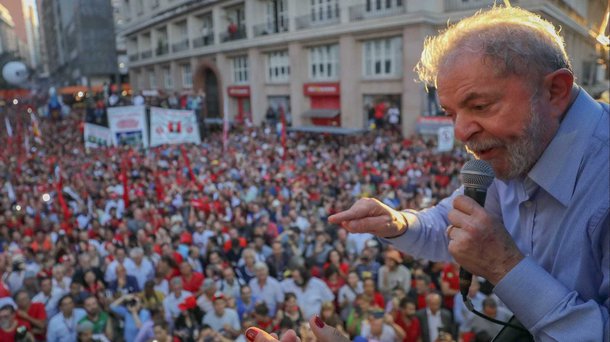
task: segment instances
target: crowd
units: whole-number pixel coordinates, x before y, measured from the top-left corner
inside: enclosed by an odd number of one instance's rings
[[[211,133],[201,145],[165,146],[143,150],[126,147],[85,150],[82,135],[84,113],[75,112],[61,120],[40,120],[40,139],[27,138],[29,117],[17,115],[22,108],[8,115],[15,129],[13,135],[0,134],[5,146],[0,152],[0,172],[2,176],[0,231],[0,341],[245,341],[244,330],[253,325],[275,333],[295,328],[304,342],[314,340],[306,321],[315,314],[354,340],[405,341],[487,341],[499,328],[469,313],[458,294],[458,265],[416,259],[383,246],[369,234],[347,234],[344,229],[327,224],[327,216],[347,208],[361,196],[374,196],[393,208],[425,208],[448,195],[459,186],[459,172],[468,155],[458,147],[452,153],[438,154],[421,137],[403,138],[394,131],[379,131],[357,136],[290,135],[284,158],[279,138],[269,126],[230,133],[228,148],[223,151],[221,133]],[[477,309],[501,320],[508,314],[500,302],[476,281],[469,294]]]

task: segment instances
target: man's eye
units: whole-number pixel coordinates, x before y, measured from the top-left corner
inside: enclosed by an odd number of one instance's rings
[[[472,108],[477,111],[481,111],[487,109],[488,107],[488,105],[486,104],[482,104],[480,105],[474,105]]]

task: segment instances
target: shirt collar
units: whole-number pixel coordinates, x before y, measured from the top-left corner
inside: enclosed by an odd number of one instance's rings
[[[586,143],[593,133],[596,121],[589,117],[600,111],[600,105],[585,92],[579,89],[579,94],[568,110],[556,134],[537,162],[528,174],[528,178],[537,184],[566,207],[571,200],[580,165],[587,147]]]

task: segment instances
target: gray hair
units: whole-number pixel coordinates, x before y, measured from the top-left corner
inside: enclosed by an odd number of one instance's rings
[[[428,84],[436,85],[440,68],[449,66],[465,54],[482,55],[483,62],[493,63],[498,72],[499,76],[511,75],[524,76],[535,82],[546,73],[564,68],[573,71],[564,46],[564,40],[552,24],[538,15],[519,8],[494,6],[491,10],[477,12],[475,15],[464,19],[446,29],[437,36],[426,39],[420,61],[415,68],[420,80]]]
[[[263,262],[257,262],[256,264],[255,262],[254,268],[253,266],[255,272],[259,270],[263,270],[268,274],[269,269],[268,268],[267,264]]]
[[[135,247],[131,249],[130,253],[129,253],[131,258],[140,257],[140,256],[144,256],[144,252],[142,248],[139,247]]]

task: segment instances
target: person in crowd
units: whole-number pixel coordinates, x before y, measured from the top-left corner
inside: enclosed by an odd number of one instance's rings
[[[402,287],[407,294],[410,290],[411,282],[411,274],[407,267],[402,265],[403,259],[399,252],[395,250],[388,250],[385,255],[385,264],[379,268],[378,287],[379,290],[386,300],[390,299],[392,294],[392,290],[398,287]]]
[[[325,282],[319,278],[312,276],[310,271],[304,267],[299,267],[291,270],[291,276],[289,279],[285,279],[282,283],[283,293],[290,292],[295,293],[299,306],[303,313],[304,317],[310,317],[320,313],[323,302],[334,302],[335,296]]]
[[[44,304],[47,317],[53,317],[57,312],[58,302],[61,296],[66,293],[59,289],[52,286],[52,281],[50,277],[45,277],[40,280],[40,287],[41,291],[31,299],[33,303],[39,303]]]
[[[98,301],[97,297],[93,296],[88,296],[84,301],[84,307],[86,314],[78,323],[88,322],[93,325],[93,335],[96,336],[103,335],[107,339],[112,340],[114,335],[112,321],[108,313],[102,310]]]
[[[49,321],[46,340],[52,342],[69,342],[77,340],[77,331],[76,331],[78,324],[87,314],[84,309],[74,307],[74,301],[70,295],[65,295],[58,300],[59,312],[52,317]]]
[[[275,279],[269,276],[268,266],[263,262],[257,262],[254,266],[254,270],[256,274],[256,277],[250,280],[249,284],[252,294],[267,304],[270,316],[274,316],[278,307],[284,300],[284,291],[281,284]]]
[[[183,288],[182,280],[179,276],[174,278],[172,278],[170,282],[171,292],[168,296],[164,298],[163,303],[163,311],[165,315],[165,318],[168,324],[173,324],[174,320],[180,315],[180,310],[179,306],[184,300],[193,295],[189,291],[185,291]]]
[[[233,309],[226,307],[226,300],[224,296],[220,291],[213,296],[214,308],[212,311],[206,313],[202,322],[208,325],[214,330],[220,333],[226,338],[233,339],[240,335],[241,327],[237,312]]]
[[[14,296],[14,300],[17,306],[17,319],[28,323],[31,327],[30,331],[36,341],[44,341],[46,335],[47,323],[47,313],[44,304],[36,302],[33,302],[26,290],[19,290]]]
[[[420,322],[422,333],[422,342],[435,342],[439,336],[439,328],[444,329],[449,332],[454,336],[454,325],[451,312],[446,309],[441,307],[442,303],[442,297],[439,293],[433,292],[426,295],[426,308],[416,312],[416,315]]]
[[[18,341],[23,341],[34,342],[34,337],[30,331],[31,327],[27,322],[25,323],[20,322],[16,317],[16,313],[13,304],[3,304],[0,308],[0,340],[13,342]]]
[[[123,335],[124,341],[134,341],[136,337],[144,325],[151,320],[151,316],[150,311],[142,307],[141,299],[138,296],[130,294],[125,294],[120,297],[110,304],[110,310],[124,321]]]

